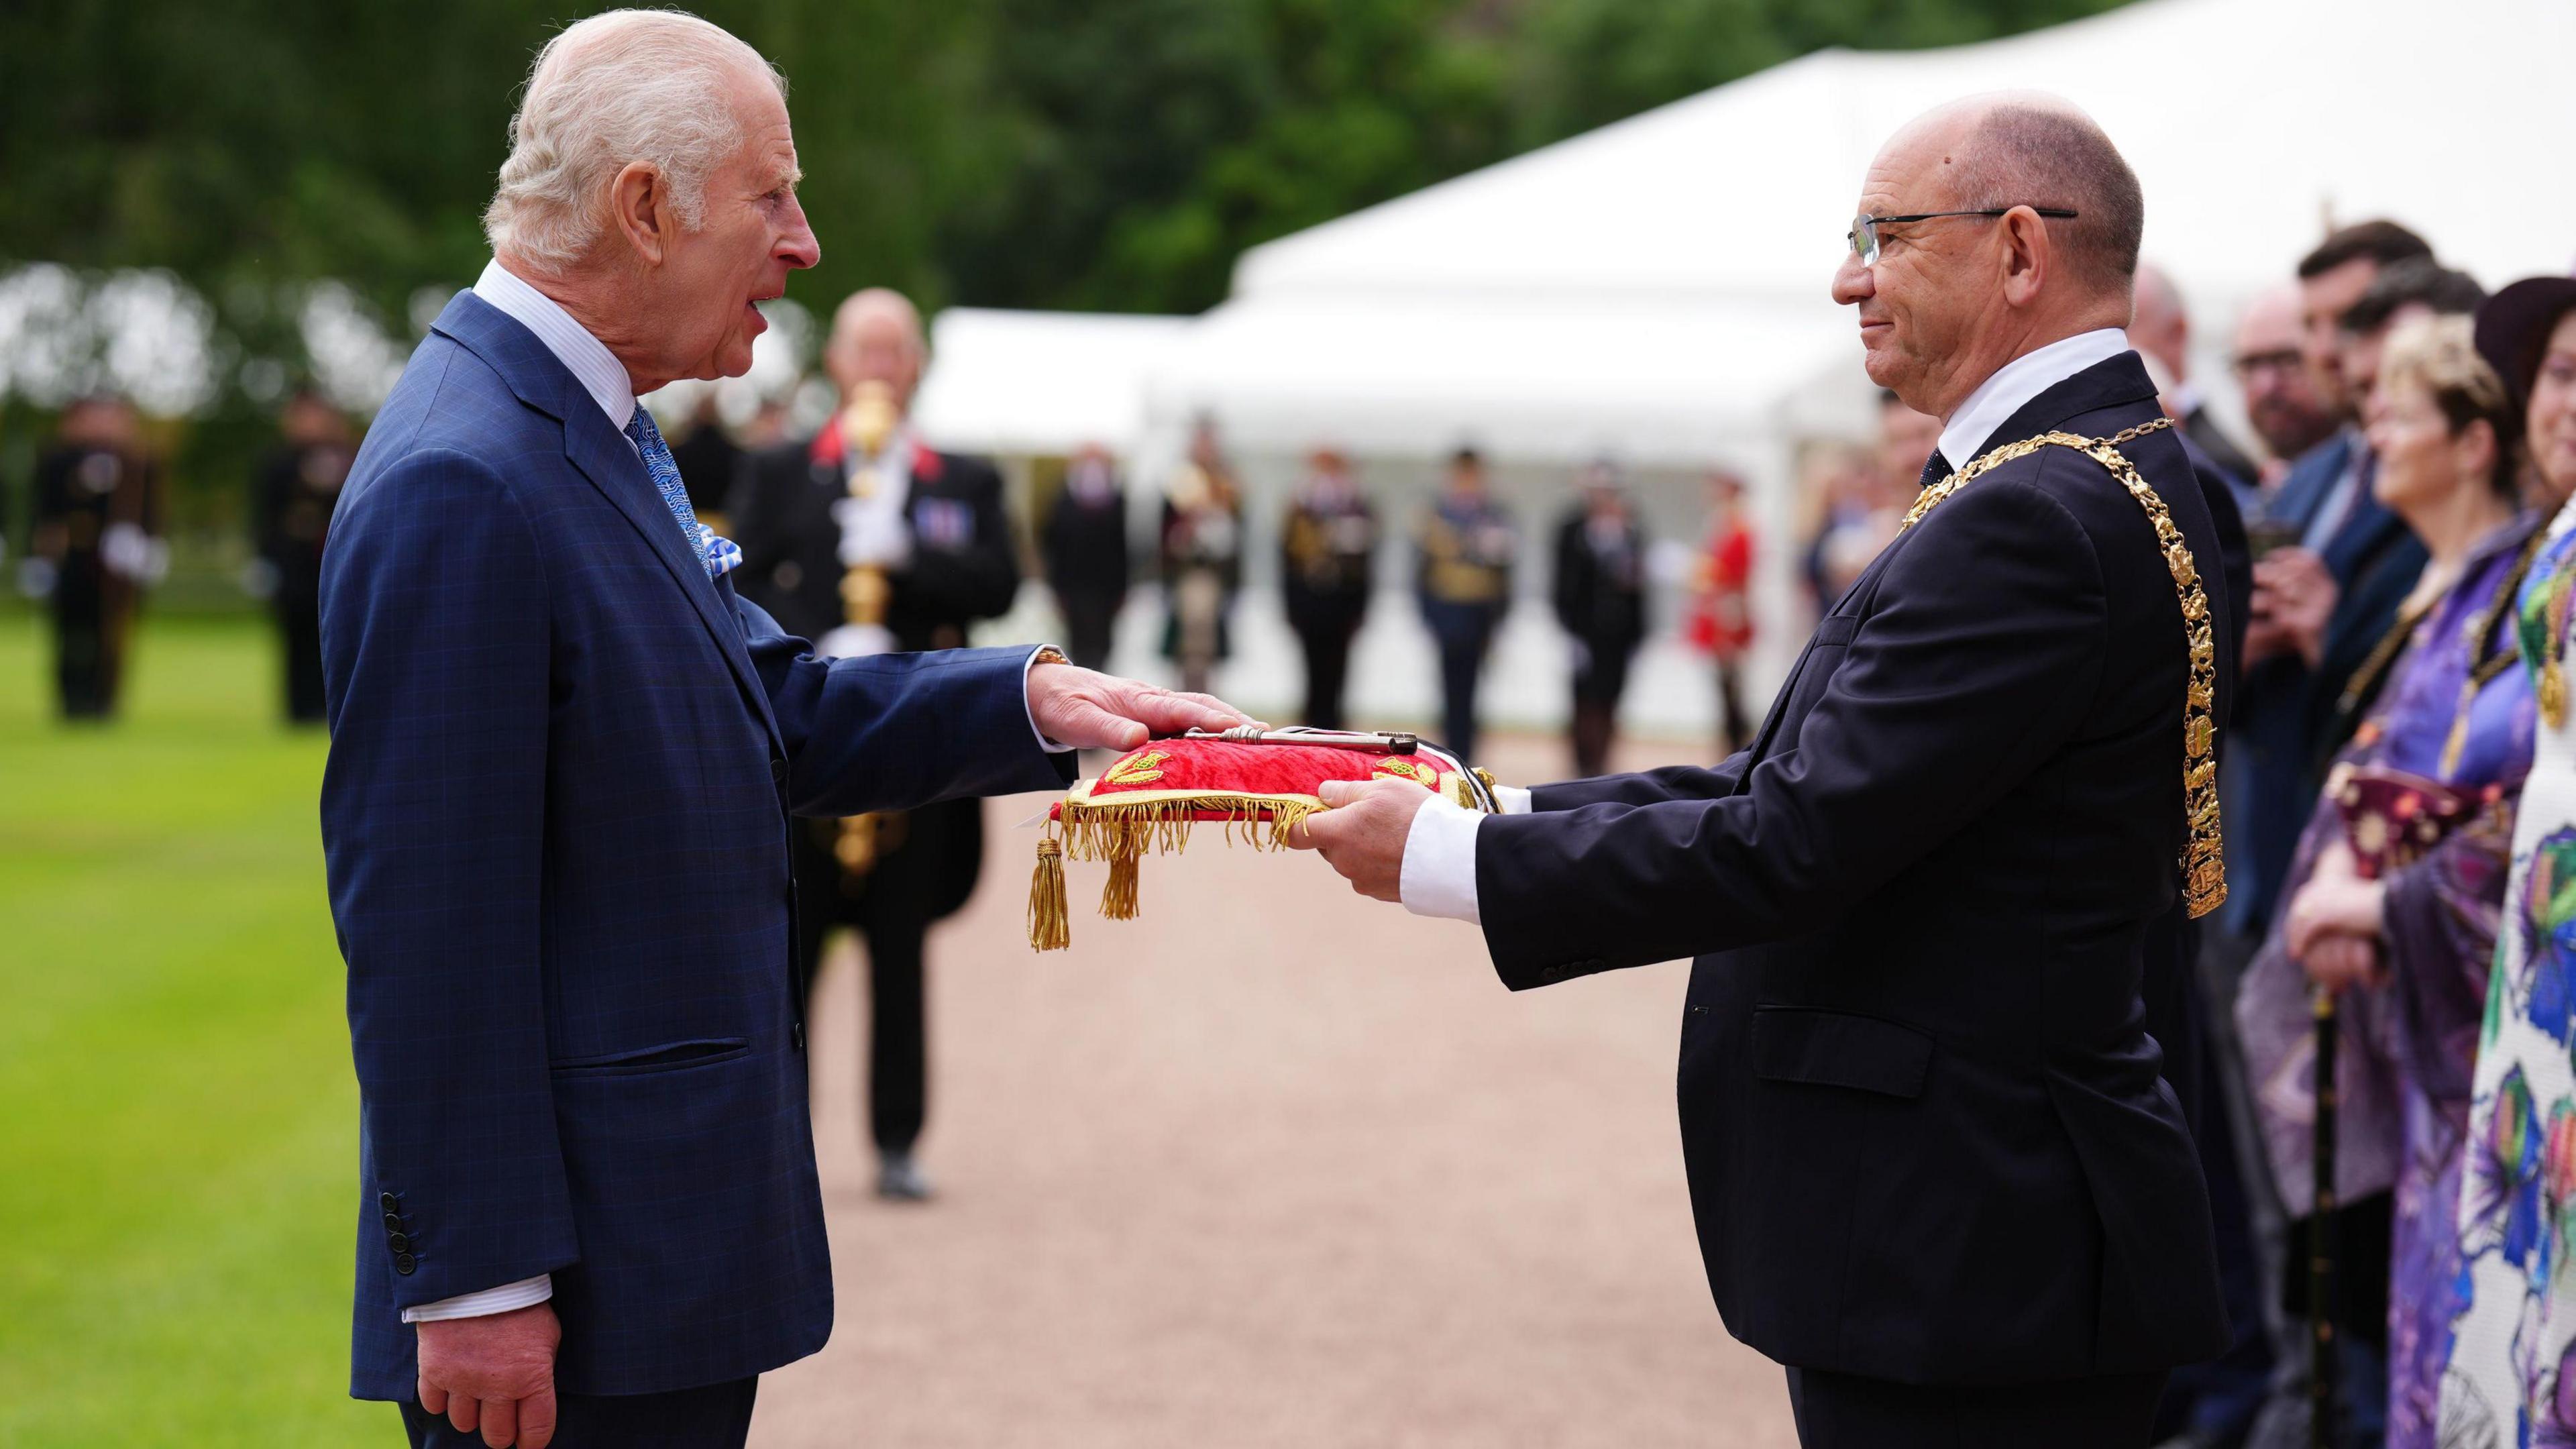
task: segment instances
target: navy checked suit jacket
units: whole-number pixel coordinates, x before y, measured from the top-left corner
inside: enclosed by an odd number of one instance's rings
[[[2052,447],[1991,469],[1887,547],[1821,623],[1752,746],[1719,766],[1577,781],[1534,791],[1535,813],[1487,818],[1478,831],[1476,868],[1485,939],[1504,981],[1514,989],[1693,954],[1676,1095],[1705,1271],[1729,1330],[1780,1363],[1917,1383],[2010,1383],[2167,1368],[2227,1347],[2206,1191],[2192,1138],[2145,1026],[2140,986],[2179,891],[2187,651],[2177,595],[2145,513],[2104,468],[2080,453]],[[2217,719],[2223,727],[2238,650],[2224,538],[2181,437],[2155,431],[2122,449],[2161,496],[2203,572],[2216,635]],[[2122,354],[2050,387],[1997,430],[1985,449],[2056,428],[2099,438],[2158,417],[2155,388],[2135,354]]]
[[[562,364],[524,327],[468,292],[451,303],[412,358],[356,459],[325,551],[322,608],[331,744],[320,809],[362,1107],[361,1190],[353,1324],[352,1394],[399,1401],[415,1390],[417,1337],[400,1310],[550,1272],[563,1332],[556,1382],[565,1392],[623,1395],[747,1377],[817,1350],[829,1335],[832,1287],[811,1141],[788,842],[789,812],[834,816],[1065,784],[1071,757],[1046,754],[1025,714],[1025,650],[971,650],[824,661],[702,568],[628,442]]]

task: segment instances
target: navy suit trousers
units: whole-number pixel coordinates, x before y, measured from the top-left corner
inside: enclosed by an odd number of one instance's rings
[[[758,1379],[746,1378],[691,1389],[627,1396],[564,1395],[559,1398],[559,1419],[551,1449],[632,1449],[649,1444],[657,1449],[739,1449],[747,1442]],[[403,1424],[412,1449],[484,1449],[481,1432],[459,1433],[445,1417],[428,1415],[415,1400],[399,1404]]]

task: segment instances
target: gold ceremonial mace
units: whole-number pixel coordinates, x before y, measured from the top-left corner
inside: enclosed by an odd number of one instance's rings
[[[877,480],[872,464],[900,421],[892,390],[885,382],[871,380],[860,383],[835,424],[842,429],[853,466],[847,472],[848,493],[863,500],[873,495]],[[841,590],[848,625],[882,626],[888,610],[890,587],[883,569],[875,565],[856,565],[845,570]]]
[[[873,464],[900,421],[892,388],[881,380],[859,382],[850,400],[832,424],[842,429],[848,466],[845,475],[850,496],[861,500],[873,496],[878,482]],[[875,564],[845,567],[840,589],[848,625],[883,627],[888,611],[891,589],[884,570]],[[879,819],[874,812],[843,819],[833,852],[846,872],[857,876],[870,870],[878,853]]]

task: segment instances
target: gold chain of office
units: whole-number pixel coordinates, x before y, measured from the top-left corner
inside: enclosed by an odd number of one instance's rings
[[[1996,448],[1922,491],[1898,531],[1909,529],[1960,487],[1996,467],[2054,445],[2079,451],[2104,466],[2144,510],[2153,528],[2175,586],[2185,626],[2189,665],[2184,716],[2184,793],[2189,833],[2179,861],[2187,910],[2193,919],[2208,914],[2226,900],[2214,739],[2215,656],[2211,617],[2201,578],[2188,545],[2160,496],[2120,451],[2120,446],[2144,434],[2171,426],[2171,419],[2162,417],[2102,439],[2054,431]]]

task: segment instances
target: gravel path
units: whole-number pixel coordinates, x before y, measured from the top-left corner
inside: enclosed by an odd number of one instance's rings
[[[757,1446],[1589,1446],[1789,1449],[1794,1443],[1778,1369],[1729,1338],[1709,1301],[1693,1241],[1670,1092],[1684,965],[1606,975],[1518,996],[1499,987],[1471,929],[1358,899],[1312,857],[1272,857],[1203,837],[1187,855],[1145,862],[1140,921],[1104,922],[1093,911],[1105,866],[1072,866],[1073,950],[1041,957],[1026,950],[1021,917],[1035,835],[1013,827],[1037,806],[1030,796],[991,806],[991,855],[978,897],[932,941],[933,1107],[923,1158],[942,1195],[926,1208],[879,1204],[856,1101],[861,1011],[853,953],[828,964],[815,1026],[818,1141],[837,1272],[838,1328],[826,1351],[767,1378],[752,1439]],[[1556,745],[1527,740],[1493,748],[1507,781],[1562,772]],[[1632,765],[1683,757],[1638,751]]]

